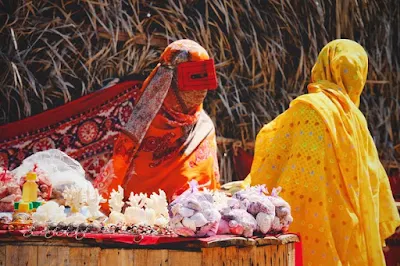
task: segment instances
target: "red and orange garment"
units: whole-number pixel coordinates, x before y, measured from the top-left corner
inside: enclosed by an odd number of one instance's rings
[[[219,172],[217,158],[217,149],[215,131],[213,123],[209,116],[204,112],[202,103],[207,93],[207,88],[193,91],[178,91],[176,79],[177,73],[176,68],[180,63],[202,61],[210,59],[207,53],[199,44],[189,40],[180,40],[169,45],[161,56],[160,62],[145,81],[140,92],[140,98],[135,104],[131,117],[120,134],[115,144],[113,157],[96,179],[94,183],[104,197],[108,197],[111,191],[121,185],[125,190],[125,197],[129,197],[130,192],[137,193],[141,192],[150,194],[161,189],[165,191],[169,200],[188,188],[188,180],[197,180],[200,186],[214,189],[219,187]]]

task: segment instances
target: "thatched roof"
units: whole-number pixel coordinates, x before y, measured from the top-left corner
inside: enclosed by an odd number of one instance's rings
[[[194,39],[205,47],[215,59],[220,82],[219,92],[208,96],[206,107],[216,123],[219,136],[247,142],[253,141],[260,127],[286,109],[290,101],[300,94],[304,93],[310,76],[310,70],[320,49],[329,41],[336,38],[349,38],[358,41],[366,48],[370,58],[369,80],[362,98],[361,109],[367,117],[373,135],[386,166],[397,166],[395,157],[400,155],[400,35],[400,0],[353,0],[321,1],[309,0],[277,1],[223,0],[201,1],[193,0],[179,1],[91,0],[69,1],[38,0],[32,1],[2,0],[0,4],[0,89],[1,96],[0,117],[1,123],[11,122],[56,106],[97,89],[104,79],[136,73],[147,73],[155,64],[161,51],[168,42],[182,38]]]

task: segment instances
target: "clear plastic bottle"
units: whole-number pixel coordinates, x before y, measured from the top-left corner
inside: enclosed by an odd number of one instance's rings
[[[29,172],[26,177],[26,181],[23,186],[22,193],[22,200],[25,202],[30,202],[37,201],[38,190],[38,186],[36,183],[37,174],[34,172]]]

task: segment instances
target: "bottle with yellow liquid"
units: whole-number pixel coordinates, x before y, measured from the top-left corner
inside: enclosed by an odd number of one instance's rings
[[[22,193],[22,201],[25,202],[32,202],[37,201],[38,193],[37,194],[38,189],[38,185],[36,184],[37,174],[34,172],[29,172],[26,177],[26,181],[23,186]]]

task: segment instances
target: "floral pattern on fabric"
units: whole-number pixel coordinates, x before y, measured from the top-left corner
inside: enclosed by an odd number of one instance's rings
[[[195,167],[196,166],[201,162],[212,156],[211,154],[212,150],[211,150],[209,141],[207,140],[199,146],[194,153],[194,158],[189,162],[189,166],[191,167]]]
[[[113,165],[113,161],[111,159],[103,168],[102,166],[102,171],[97,175],[95,180],[93,182],[93,186],[98,189],[99,193],[102,194],[106,193],[108,187],[113,181],[116,177],[114,171]]]
[[[88,144],[94,141],[96,138],[99,132],[99,129],[96,123],[92,121],[85,121],[78,129],[78,137],[81,143],[82,142],[84,144]]]
[[[170,132],[165,135],[161,137],[150,136],[145,138],[142,143],[142,145],[139,150],[143,152],[147,152],[152,153],[152,160],[150,164],[149,162],[149,167],[152,168],[159,166],[165,161],[171,159],[178,152],[181,143],[177,141],[175,143],[174,139],[176,136],[175,134]]]
[[[20,165],[24,159],[38,151],[56,148],[61,150],[80,162],[85,170],[89,179],[94,179],[100,171],[102,166],[111,158],[114,142],[124,122],[124,112],[131,110],[138,97],[138,92],[141,84],[140,81],[127,81],[129,82],[117,84],[122,92],[115,97],[104,100],[104,103],[100,102],[97,106],[88,106],[86,111],[79,114],[60,119],[59,121],[55,123],[34,131],[30,131],[26,127],[26,132],[12,138],[2,140],[0,143],[0,166],[5,167],[11,170]],[[67,113],[70,105],[76,105],[72,102],[58,108],[64,109]],[[105,94],[109,90],[114,90],[116,87],[110,87],[104,90]]]
[[[33,145],[33,152],[35,153],[41,151],[50,150],[48,149],[53,149],[55,148],[55,144],[53,140],[51,138],[47,137],[39,139],[37,142],[36,141]]]

